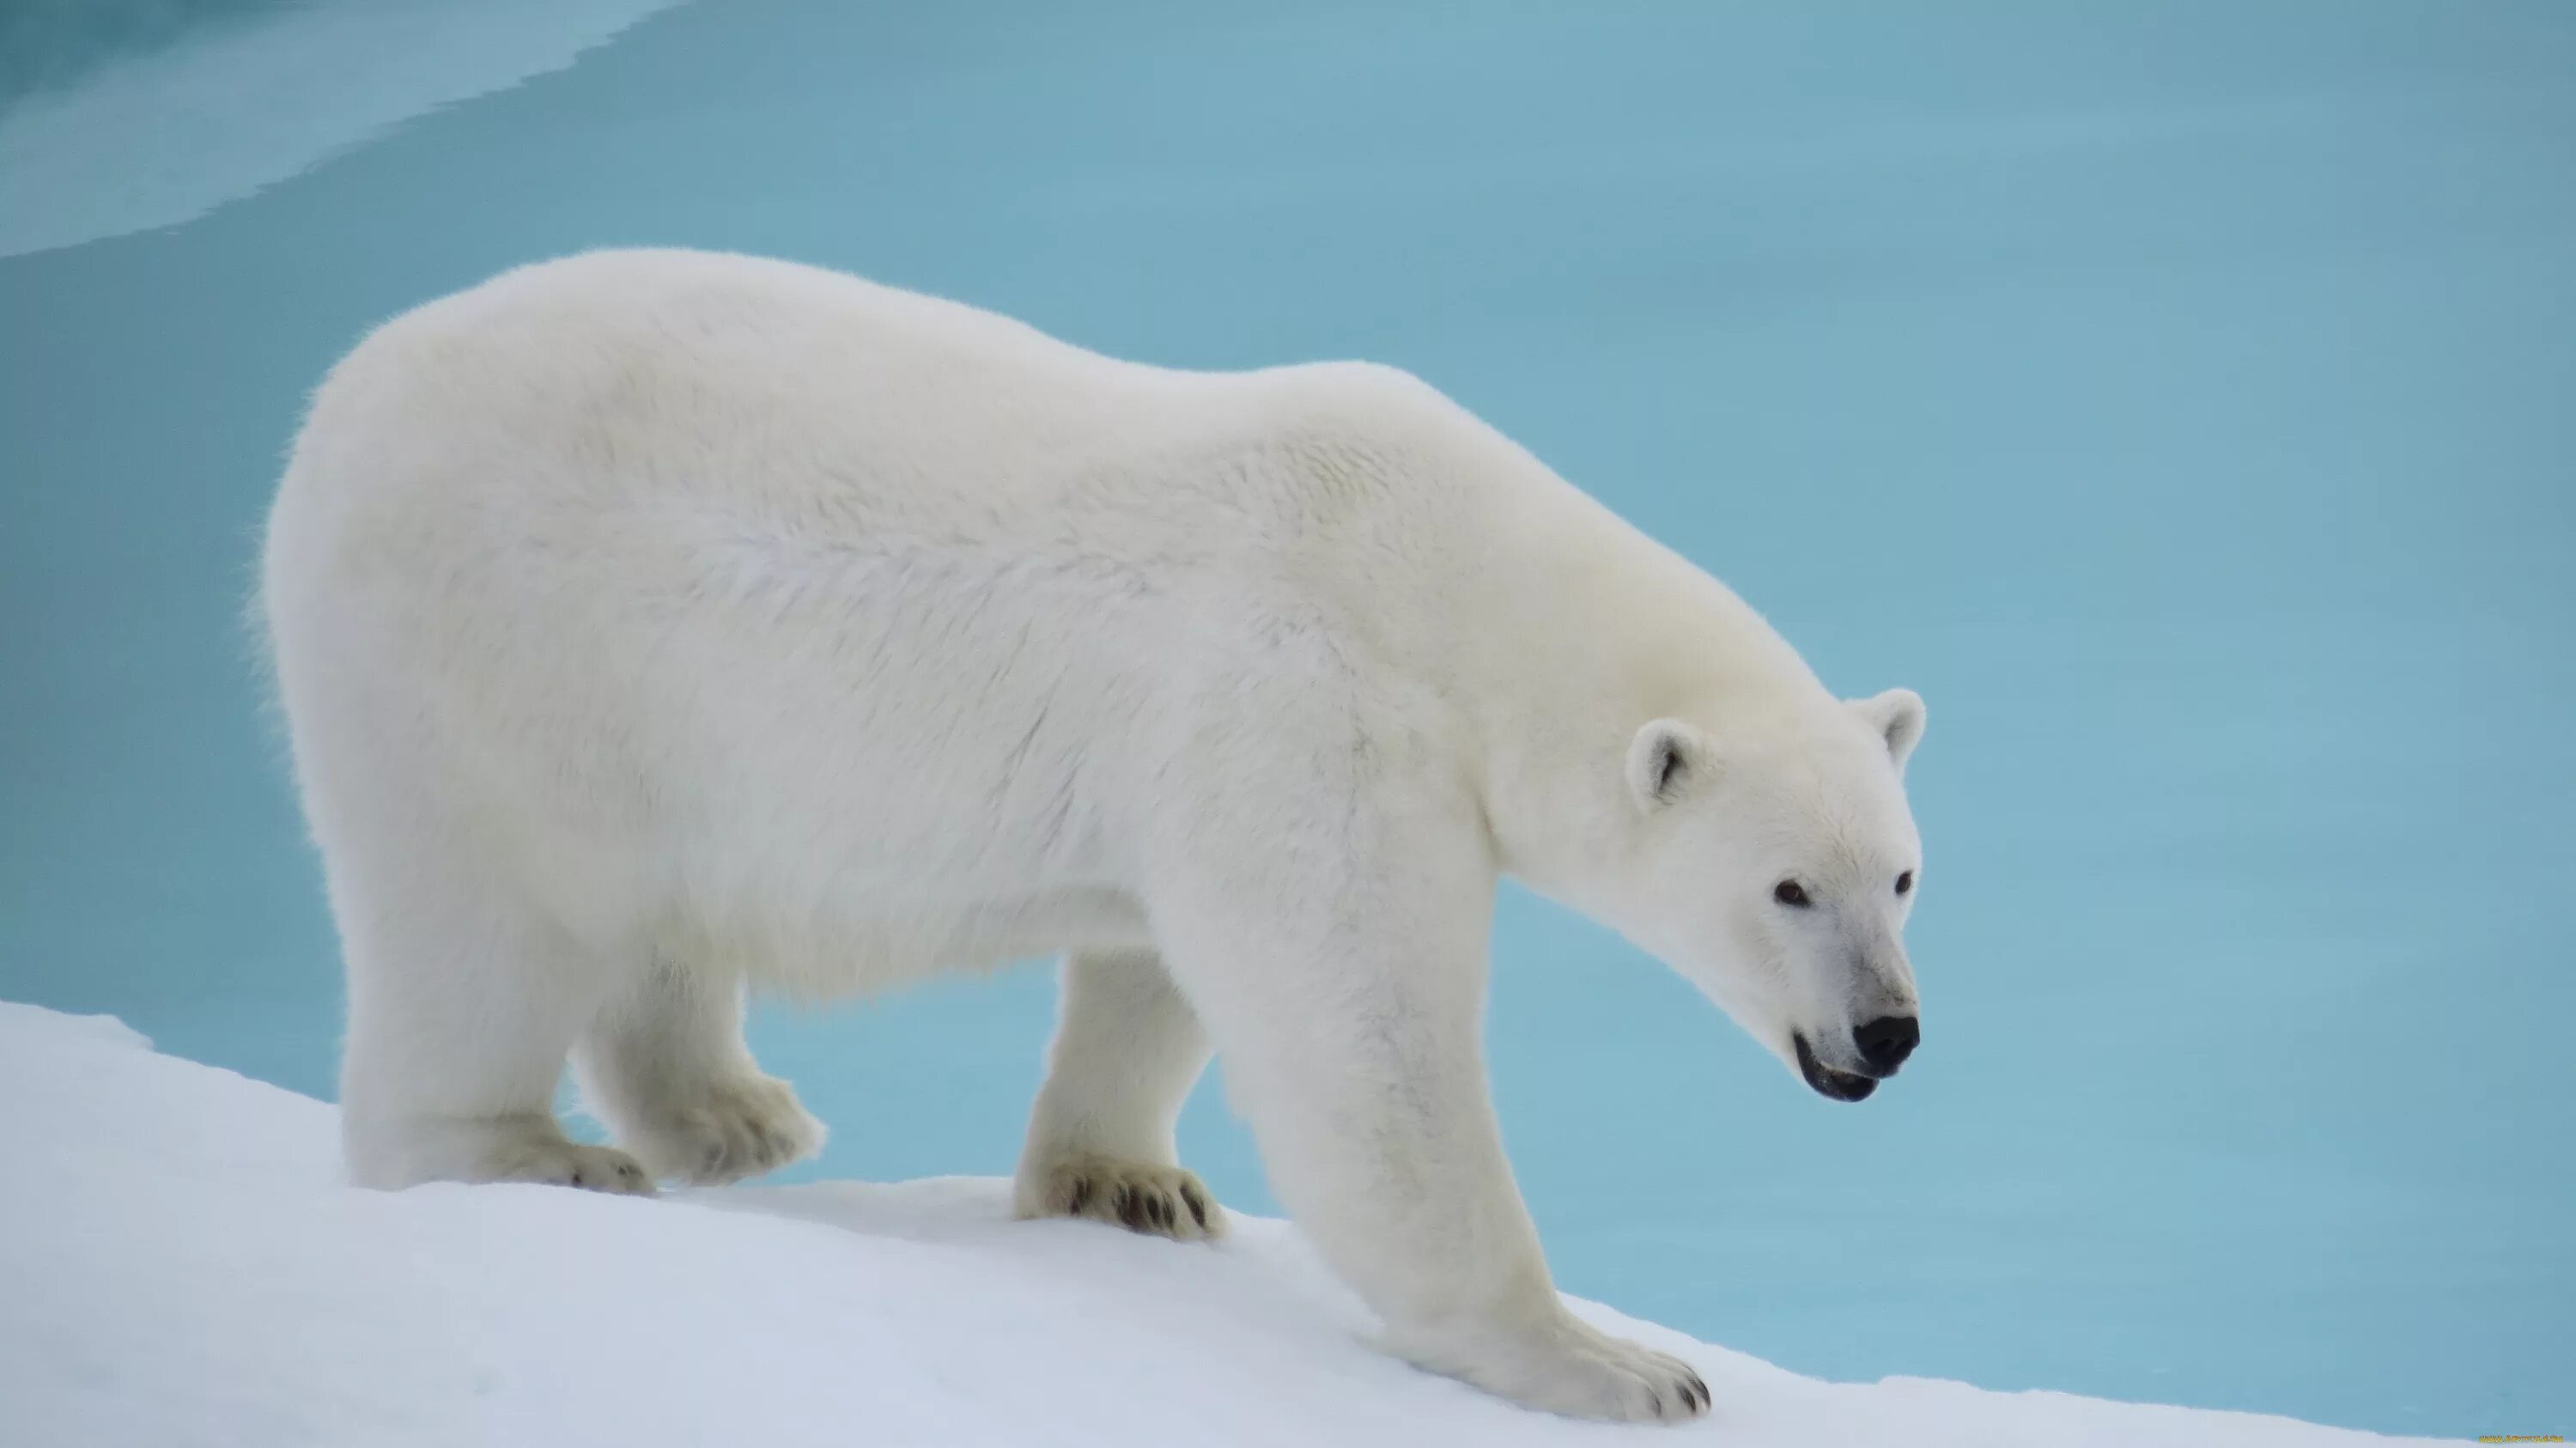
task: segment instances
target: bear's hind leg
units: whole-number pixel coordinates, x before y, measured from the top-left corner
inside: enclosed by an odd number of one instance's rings
[[[741,982],[661,961],[601,1010],[575,1053],[585,1104],[656,1177],[700,1184],[723,1184],[792,1164],[820,1151],[826,1129],[804,1111],[789,1085],[761,1072],[743,1041],[744,996]]]
[[[1050,1052],[1049,1074],[1037,1100],[1015,1184],[1015,1210],[1020,1217],[1087,1216],[1144,1233],[1191,1241],[1223,1235],[1224,1216],[1202,1182],[1178,1165],[1174,1139],[1176,1115],[1211,1054],[1204,1031],[1151,949],[1074,952],[1063,962],[1059,1026]]]
[[[396,1188],[437,1180],[546,1183],[628,1194],[649,1194],[652,1183],[628,1152],[569,1140],[551,1108],[572,1038],[596,1006],[601,973],[581,945],[505,892],[478,883],[440,887],[441,872],[429,861],[413,860],[392,899],[368,897],[345,869],[335,894],[349,965],[349,1022],[340,1087],[344,1149],[351,1178],[362,1186]]]

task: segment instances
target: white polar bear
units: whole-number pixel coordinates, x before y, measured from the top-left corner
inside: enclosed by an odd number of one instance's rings
[[[1046,952],[1063,952],[1063,1014],[1017,1180],[1022,1213],[1088,1215],[1184,1239],[1217,1234],[1223,1219],[1174,1154],[1175,1112],[1215,1048],[1285,1206],[1412,1361],[1542,1409],[1615,1419],[1698,1414],[1707,1390],[1683,1363],[1585,1327],[1562,1307],[1499,1143],[1479,1041],[1492,896],[1502,871],[1615,927],[1678,967],[1823,1094],[1857,1100],[1913,1046],[1916,995],[1899,936],[1919,858],[1899,773],[1924,720],[1912,693],[1838,702],[1751,608],[1425,385],[1387,368],[1338,363],[1212,376],[1111,361],[991,314],[808,267],[721,254],[600,252],[515,271],[382,326],[319,389],[269,520],[263,594],[296,765],[348,962],[345,1146],[357,1182],[534,1180],[618,1190],[747,1176],[812,1153],[823,1132],[743,1046],[745,988],[837,996]],[[568,1141],[549,1109],[567,1055],[623,1150]]]

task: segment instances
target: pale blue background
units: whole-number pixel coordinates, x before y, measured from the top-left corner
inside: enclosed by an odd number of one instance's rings
[[[1,40],[0,332],[0,996],[123,1015],[171,1049],[327,1095],[338,1001],[334,945],[238,624],[259,518],[305,389],[370,323],[509,264],[602,243],[691,243],[783,254],[963,297],[1117,354],[1198,367],[1363,355],[1416,369],[1749,595],[1845,693],[1913,685],[1933,715],[1912,779],[1930,859],[1911,941],[1928,1004],[1919,1062],[1862,1108],[1818,1100],[1671,977],[1595,928],[1516,894],[1502,906],[1492,1033],[1498,1098],[1524,1186],[1564,1286],[1813,1374],[1954,1376],[2449,1434],[2576,1431],[2576,1166],[2570,1165],[2576,742],[2576,7],[2560,3],[1558,4],[1386,13],[1367,5],[693,3],[599,0],[548,7],[614,39],[555,70],[496,3],[173,4],[20,0]],[[756,1044],[836,1129],[827,1173],[1006,1172],[1035,1079],[1052,986],[1030,969],[853,1010],[763,1016]],[[1211,1084],[1185,1122],[1185,1152],[1237,1206],[1267,1208],[1256,1165]]]

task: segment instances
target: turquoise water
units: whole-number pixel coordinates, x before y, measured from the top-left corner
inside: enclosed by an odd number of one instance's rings
[[[1910,684],[1933,708],[1912,778],[1930,861],[1911,940],[1927,1002],[1926,1047],[1899,1083],[1857,1109],[1815,1098],[1670,976],[1595,928],[1519,894],[1502,905],[1491,1038],[1505,1132],[1564,1286],[1813,1374],[1950,1376],[2445,1434],[2576,1431],[2576,1096],[2565,1078],[2576,978],[2562,910],[2576,872],[2576,500],[2576,9],[2555,2],[1519,5],[1431,15],[1349,4],[1237,12],[1177,4],[317,3],[20,0],[0,25],[0,996],[123,1015],[173,1050],[328,1095],[338,1002],[333,944],[238,623],[260,516],[305,389],[371,322],[512,263],[603,243],[686,243],[784,254],[974,300],[1110,352],[1193,367],[1363,355],[1416,369],[1748,594],[1845,693]],[[1009,1169],[1052,1005],[1044,972],[1026,969],[854,1009],[762,1015],[755,1044],[837,1131],[821,1173],[882,1178]],[[1210,1083],[1185,1120],[1184,1153],[1239,1207],[1269,1208],[1255,1160]]]

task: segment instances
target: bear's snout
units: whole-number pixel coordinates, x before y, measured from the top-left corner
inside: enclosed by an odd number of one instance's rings
[[[1912,1053],[1920,1042],[1919,1018],[1910,1015],[1898,1016],[1881,1016],[1857,1028],[1853,1039],[1861,1056],[1864,1069],[1871,1076],[1882,1078],[1892,1076]]]

